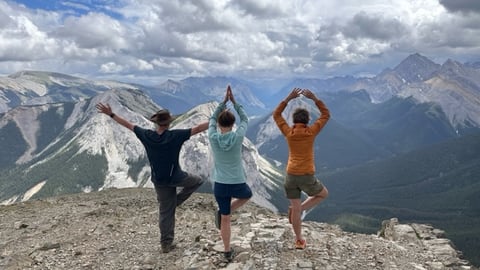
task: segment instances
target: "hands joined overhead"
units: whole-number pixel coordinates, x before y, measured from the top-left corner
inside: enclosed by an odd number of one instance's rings
[[[294,88],[291,93],[287,96],[286,100],[287,102],[302,95],[310,99],[314,100],[318,99],[317,98],[313,93],[312,91],[308,89]]]
[[[236,102],[232,92],[230,85],[228,85],[227,88],[225,97],[223,102],[225,103],[229,101],[230,100],[234,105]]]

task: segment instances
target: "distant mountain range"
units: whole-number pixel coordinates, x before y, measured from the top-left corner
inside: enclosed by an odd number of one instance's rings
[[[309,219],[333,222],[361,232],[378,227],[378,221],[394,215],[408,221],[431,222],[444,227],[454,241],[463,247],[475,262],[480,246],[467,242],[478,237],[478,200],[476,196],[480,190],[480,151],[478,136],[480,132],[480,65],[476,63],[461,63],[451,60],[438,64],[419,54],[412,54],[395,67],[386,69],[375,77],[359,78],[349,76],[324,79],[295,79],[274,90],[253,82],[225,77],[188,78],[178,81],[169,80],[156,87],[110,81],[95,81],[57,73],[34,71],[21,71],[0,79],[0,202],[5,204],[66,193],[87,192],[112,187],[138,187],[149,186],[150,171],[143,148],[134,135],[95,110],[94,105],[100,101],[110,103],[116,112],[141,126],[154,127],[147,119],[154,112],[164,106],[180,116],[172,127],[188,127],[208,119],[218,101],[222,100],[226,85],[230,84],[239,103],[243,104],[251,118],[243,155],[249,181],[255,193],[254,201],[267,208],[282,212],[286,210],[287,202],[283,193],[282,180],[289,149],[270,115],[275,107],[294,87],[309,88],[326,103],[333,116],[316,140],[317,174],[329,187],[331,195],[324,205],[309,215]],[[181,164],[187,170],[209,178],[211,159],[206,133],[192,137],[182,150]],[[288,105],[284,115],[289,122],[292,110],[299,106],[309,109],[314,119],[320,114],[309,99],[302,97]],[[203,191],[211,191],[211,185],[204,185]]]
[[[274,100],[284,98],[293,87],[310,88],[323,96],[324,93],[335,93],[343,91],[352,92],[362,90],[366,91],[373,103],[382,103],[394,97],[413,97],[418,103],[427,103],[431,102],[439,105],[445,113],[452,126],[460,131],[473,126],[478,127],[480,123],[480,65],[472,63],[463,64],[453,60],[448,60],[440,65],[419,54],[412,54],[393,69],[388,68],[376,76],[370,78],[338,77],[327,79],[298,79],[293,81],[280,91]]]
[[[230,84],[238,96],[238,101],[244,104],[249,114],[259,116],[271,113],[278,101],[284,98],[293,87],[309,88],[323,97],[329,93],[366,91],[372,103],[382,103],[393,97],[412,97],[419,103],[434,103],[439,105],[445,113],[452,126],[460,132],[466,128],[480,126],[480,63],[467,63],[463,64],[453,60],[448,60],[440,65],[419,54],[412,54],[393,69],[388,68],[376,76],[369,78],[358,78],[350,76],[321,79],[294,79],[278,89],[267,89],[268,85],[229,77],[191,77],[179,81],[169,80],[155,87],[111,81],[94,81],[57,73],[34,71],[21,71],[6,77],[0,77],[0,113],[5,112],[17,106],[82,100],[109,89],[138,89],[146,93],[155,103],[169,108],[176,114],[183,113],[199,104],[222,99],[226,85]]]

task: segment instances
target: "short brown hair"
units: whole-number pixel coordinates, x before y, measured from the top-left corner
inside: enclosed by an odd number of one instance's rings
[[[309,113],[306,109],[300,108],[299,108],[295,110],[293,114],[293,123],[299,123],[308,124],[309,120]]]
[[[219,125],[223,127],[230,127],[234,125],[235,121],[235,117],[233,113],[228,110],[224,110],[224,111],[220,113],[217,119]]]

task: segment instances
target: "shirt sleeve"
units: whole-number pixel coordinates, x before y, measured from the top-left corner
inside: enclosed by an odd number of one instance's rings
[[[191,135],[191,128],[189,129],[182,129],[176,130],[177,134],[176,135],[180,137],[182,141],[185,141],[190,139]]]
[[[311,128],[312,132],[316,134],[320,132],[320,131],[325,125],[328,121],[330,117],[330,113],[328,109],[324,103],[320,100],[317,100],[315,103],[321,113],[321,116],[312,124],[310,128]]]
[[[224,102],[221,102],[217,107],[211,116],[209,120],[208,133],[209,136],[213,134],[217,131],[217,120],[219,113],[225,109],[226,105]]]
[[[236,110],[240,117],[240,124],[236,131],[237,135],[244,136],[245,136],[248,125],[248,117],[242,105],[235,103],[234,106],[235,110]]]
[[[290,129],[290,128],[288,125],[288,124],[282,115],[283,112],[287,105],[288,104],[284,101],[282,101],[277,107],[274,111],[273,116],[275,122],[279,128],[282,133],[282,134],[286,135]]]
[[[140,139],[140,141],[144,141],[145,140],[145,136],[146,130],[140,127],[135,125],[133,130],[138,139]]]

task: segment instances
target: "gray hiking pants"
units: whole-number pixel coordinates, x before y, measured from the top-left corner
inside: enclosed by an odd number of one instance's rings
[[[171,245],[174,239],[175,219],[175,213],[176,207],[180,205],[190,197],[192,193],[196,190],[203,184],[204,180],[198,176],[188,174],[186,177],[180,180],[176,180],[174,185],[170,185],[166,186],[162,185],[154,185],[156,192],[159,205],[159,218],[160,240],[161,246]],[[177,193],[177,188],[181,188],[180,192]]]

